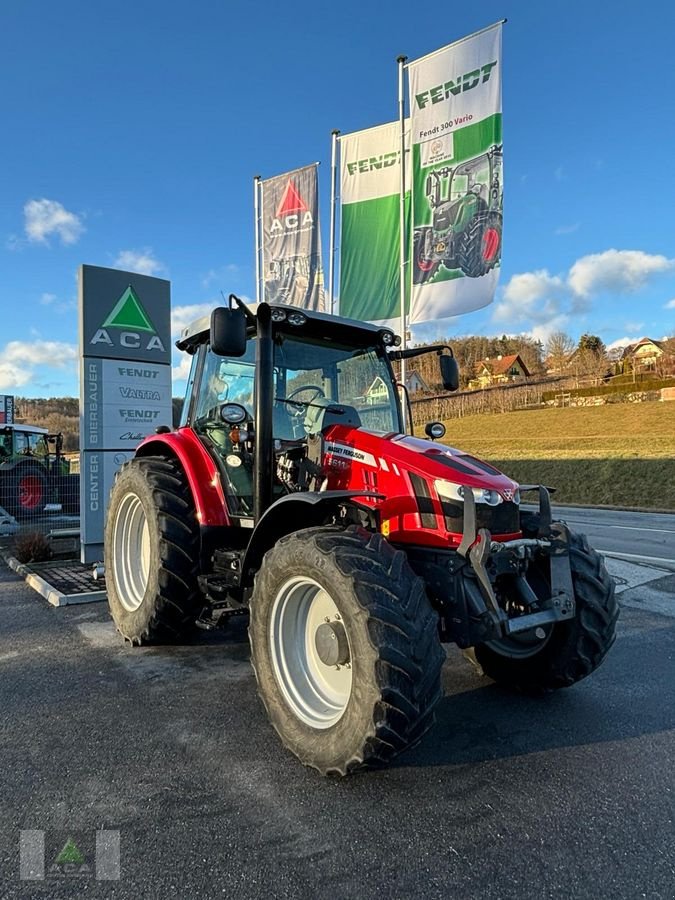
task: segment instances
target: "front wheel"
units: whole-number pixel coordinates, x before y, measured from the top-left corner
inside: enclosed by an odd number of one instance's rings
[[[197,580],[199,534],[192,495],[184,472],[176,461],[159,457],[133,458],[119,470],[111,493],[105,532],[105,573],[110,612],[119,632],[133,644],[173,642],[183,639],[189,633],[202,606]]]
[[[417,742],[433,723],[433,709],[441,694],[440,673],[445,656],[439,643],[437,617],[426,596],[422,580],[413,573],[403,552],[394,549],[383,537],[353,526],[345,530],[326,527],[301,530],[280,540],[265,556],[257,576],[250,607],[251,653],[261,699],[281,740],[303,763],[326,775],[344,776],[368,764],[383,763]]]
[[[588,676],[601,664],[614,641],[619,610],[614,591],[614,583],[600,555],[590,547],[585,535],[569,532],[570,563],[576,608],[574,619],[475,646],[475,656],[484,673],[497,682],[525,692],[541,692],[569,686]],[[535,592],[541,596],[549,590],[546,576],[541,570],[537,569],[527,576]]]

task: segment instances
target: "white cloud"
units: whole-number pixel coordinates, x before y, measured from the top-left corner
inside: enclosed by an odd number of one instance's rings
[[[124,270],[152,276],[162,273],[165,269],[164,265],[153,256],[153,252],[151,248],[144,248],[141,250],[121,250],[114,262],[114,266]]]
[[[213,309],[220,304],[215,300],[213,301],[200,304],[178,306],[171,309],[171,331],[172,335],[178,336],[184,328],[197,319],[210,314]]]
[[[41,295],[40,300],[40,304],[45,305],[51,305],[57,299],[57,295],[50,293],[46,292]]]
[[[602,253],[585,256],[575,262],[569,271],[568,282],[570,287],[579,297],[588,297],[603,291],[610,291],[620,293],[627,293],[636,291],[643,287],[652,276],[668,271],[675,266],[675,260],[659,255],[648,254],[642,251],[610,249]]]
[[[606,346],[607,351],[609,352],[616,349],[622,349],[627,346],[636,342],[634,337],[623,336],[625,337],[617,339]]]
[[[15,389],[35,380],[35,368],[44,365],[54,368],[62,369],[73,368],[78,358],[77,346],[61,342],[38,340],[32,342],[20,341],[10,341],[0,352],[0,391],[6,391]]]
[[[38,340],[33,342],[17,341],[10,341],[0,353],[0,361],[26,364],[30,366],[48,364],[52,367],[59,368],[67,367],[71,362],[78,359],[78,350],[76,346],[62,342]]]
[[[645,326],[645,322],[627,322],[623,324],[626,330],[627,331],[633,333],[641,332]]]
[[[177,366],[172,367],[172,377],[173,381],[187,380],[189,375],[193,357],[185,353],[183,353]]]
[[[80,217],[64,208],[62,204],[56,201],[43,198],[30,200],[24,205],[24,228],[29,241],[40,243],[47,243],[47,238],[51,235],[57,235],[60,239],[62,244],[75,244],[85,230]]]
[[[0,361],[0,391],[12,391],[13,389],[21,387],[30,381],[32,377],[32,370],[10,363]]]
[[[665,304],[663,308],[666,309],[675,309],[675,298],[673,298]]]
[[[536,325],[528,332],[528,336],[535,340],[541,341],[543,345],[547,344],[552,334],[561,331],[565,331],[568,326],[569,320],[569,316],[565,314],[559,314],[546,323]]]
[[[565,282],[558,276],[552,276],[546,269],[513,275],[505,287],[502,298],[496,305],[492,317],[494,322],[519,323],[529,319],[542,324],[549,320],[559,313],[560,303],[566,293]]]

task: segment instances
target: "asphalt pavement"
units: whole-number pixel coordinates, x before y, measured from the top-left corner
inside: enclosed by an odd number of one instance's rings
[[[454,648],[443,673],[446,692],[435,728],[420,747],[400,757],[392,767],[338,781],[322,779],[282,749],[258,701],[243,624],[231,632],[206,634],[197,644],[171,648],[127,648],[115,635],[104,604],[53,609],[9,570],[0,571],[0,898],[85,897],[388,898],[672,898],[675,879],[674,799],[675,795],[675,575],[617,562],[623,606],[616,643],[600,670],[576,687],[537,699],[507,693],[479,674]],[[85,865],[56,865],[56,858],[70,837],[90,865],[96,829],[119,835],[120,880],[99,882]],[[20,831],[44,834],[45,879],[20,880]]]
[[[592,545],[601,552],[610,552],[626,554],[644,561],[667,560],[675,563],[675,513],[632,512],[627,510],[584,507],[553,506],[553,514],[556,519],[564,519],[572,529],[587,534]]]

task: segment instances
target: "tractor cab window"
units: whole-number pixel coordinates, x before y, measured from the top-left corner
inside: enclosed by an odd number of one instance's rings
[[[276,388],[275,398],[276,410],[283,409],[287,420],[285,435],[280,430],[283,417],[275,412],[275,437],[282,439],[289,436],[302,437],[321,424],[321,413],[332,403],[347,407],[350,414],[349,422],[370,430],[388,432],[401,430],[398,401],[385,351],[379,348],[344,346],[322,340],[299,340],[279,336],[275,350]]]

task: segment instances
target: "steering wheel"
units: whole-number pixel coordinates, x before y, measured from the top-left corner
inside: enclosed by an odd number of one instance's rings
[[[318,385],[309,384],[301,386],[295,389],[285,398],[285,402],[289,404],[292,408],[294,415],[300,415],[304,413],[308,405],[319,397],[326,398],[324,390]],[[305,391],[314,391],[313,395],[310,400],[304,401],[297,401],[293,402],[293,397]]]

